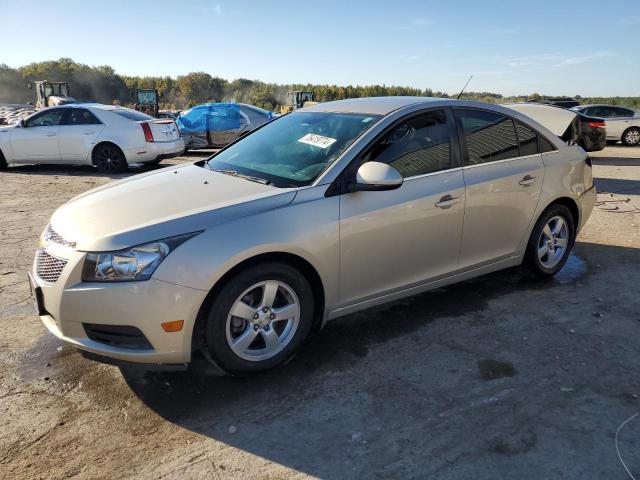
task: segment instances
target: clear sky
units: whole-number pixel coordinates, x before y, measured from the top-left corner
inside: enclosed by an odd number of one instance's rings
[[[91,65],[109,65],[122,75],[177,75],[199,70],[231,80],[240,77],[280,83],[393,84],[453,92],[460,89],[470,74],[476,75],[468,89],[506,94],[597,95],[640,96],[640,0],[499,0],[398,1],[322,0],[318,1],[218,0],[93,1],[53,0],[0,0],[0,62],[14,67],[38,61],[67,57]]]

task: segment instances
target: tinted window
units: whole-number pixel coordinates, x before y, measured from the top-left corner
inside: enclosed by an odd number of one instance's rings
[[[539,136],[540,148],[540,152],[543,153],[555,151],[556,149],[547,139],[541,136]]]
[[[516,121],[516,131],[518,139],[520,150],[520,156],[532,155],[538,153],[538,144],[537,133],[524,125]]]
[[[55,109],[53,110],[48,110],[38,114],[26,120],[26,124],[28,127],[47,126],[55,126],[60,125],[64,114],[64,109]]]
[[[98,124],[102,123],[89,111],[90,110],[73,108],[67,110],[67,114],[64,120],[63,125],[87,125]]]
[[[364,162],[373,161],[389,164],[395,168],[406,178],[450,168],[450,141],[444,111],[434,111],[417,116],[397,126],[374,146],[364,157]]]
[[[509,118],[492,112],[477,110],[455,110],[456,117],[460,123],[466,140],[468,155],[468,164],[472,165],[518,157],[519,153],[518,144],[513,121]]]
[[[633,111],[623,108],[613,108],[613,107],[609,109],[612,110],[612,116],[617,117],[633,117],[634,113]]]
[[[148,115],[134,110],[122,108],[118,108],[110,111],[130,120],[137,121],[143,121],[152,120],[155,118]]]

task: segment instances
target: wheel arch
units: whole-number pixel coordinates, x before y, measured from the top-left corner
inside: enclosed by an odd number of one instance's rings
[[[567,207],[570,211],[573,217],[575,230],[578,231],[580,224],[580,211],[577,202],[573,199],[569,197],[558,197],[550,202],[542,211],[540,215],[549,208],[554,205],[563,205]]]
[[[92,163],[93,165],[93,157],[94,153],[98,147],[105,145],[112,145],[116,147],[121,153],[125,159],[128,165],[129,162],[125,153],[125,151],[118,143],[111,140],[101,140],[95,144],[91,150],[89,159]]]
[[[199,309],[192,333],[191,350],[193,352],[199,349],[203,343],[204,325],[208,310],[213,300],[231,278],[240,272],[261,263],[274,262],[285,263],[294,267],[308,280],[314,293],[314,317],[313,328],[317,329],[321,327],[324,314],[326,297],[324,285],[318,271],[309,261],[298,255],[286,252],[270,252],[259,254],[241,261],[230,269],[212,286]]]

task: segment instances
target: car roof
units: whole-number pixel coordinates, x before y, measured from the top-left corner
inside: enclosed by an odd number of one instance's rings
[[[401,108],[422,103],[428,103],[445,101],[450,102],[454,102],[454,100],[440,98],[426,97],[398,96],[389,96],[387,97],[375,97],[357,98],[321,103],[301,109],[298,111],[318,112],[349,113],[385,115]]]

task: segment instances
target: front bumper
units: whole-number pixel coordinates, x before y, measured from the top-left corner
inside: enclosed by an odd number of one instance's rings
[[[177,364],[189,362],[191,358],[191,336],[199,309],[208,292],[172,284],[152,278],[146,281],[103,283],[80,281],[85,254],[59,245],[49,245],[46,249],[48,254],[68,260],[56,282],[47,282],[38,277],[36,261],[30,276],[33,291],[40,297],[37,308],[40,318],[49,331],[62,340],[88,352],[120,360],[147,363]],[[83,324],[130,326],[139,328],[152,347],[140,349],[117,346],[93,340],[88,335]],[[162,329],[161,323],[175,320],[184,320],[182,331],[167,333]]]

